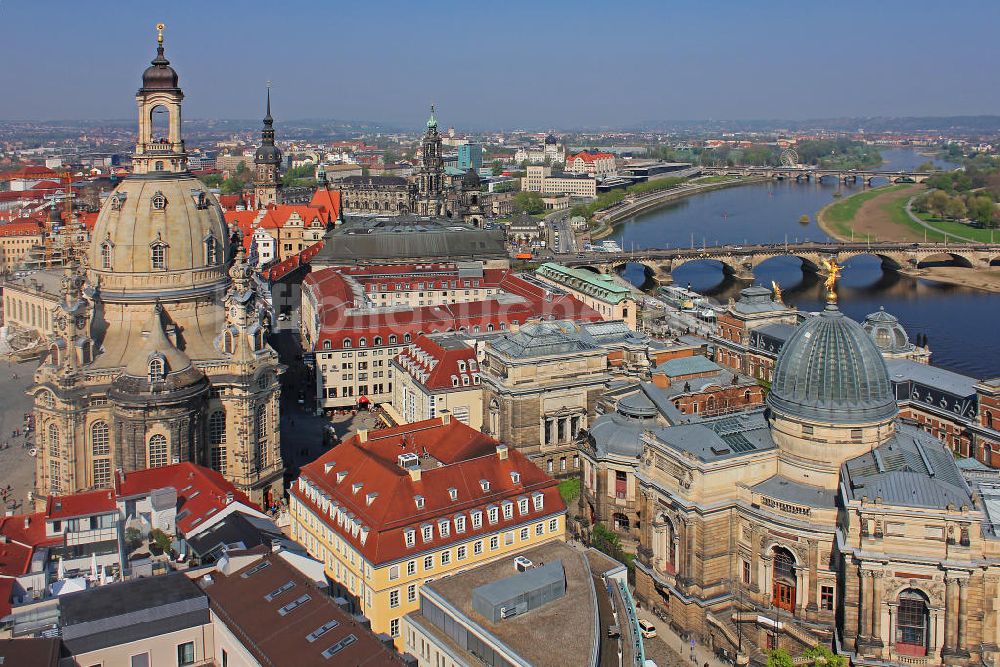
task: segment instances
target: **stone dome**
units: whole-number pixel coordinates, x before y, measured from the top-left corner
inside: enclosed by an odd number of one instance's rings
[[[860,325],[846,316],[833,304],[829,304],[823,312],[802,324],[785,343],[775,365],[772,386],[766,402],[773,411],[789,418],[821,424],[865,424],[894,418],[898,411],[884,360],[874,342]]]
[[[880,310],[867,316],[862,324],[863,328],[873,340],[877,348],[883,353],[901,353],[913,350],[914,346],[909,340],[907,333],[896,317],[886,312],[883,307]]]
[[[157,48],[157,56],[151,61],[151,65],[144,71],[142,80],[143,82],[142,88],[147,91],[154,90],[170,90],[177,89],[179,80],[177,72],[171,67],[169,61],[165,58],[163,45]]]
[[[281,152],[279,148],[273,144],[265,144],[256,149],[255,156],[255,162],[262,164],[279,164],[281,161]]]
[[[207,292],[222,287],[227,282],[225,259],[228,238],[227,227],[217,200],[197,178],[186,172],[176,173],[134,175],[122,181],[102,207],[94,227],[89,253],[90,283],[100,289],[103,298],[115,300],[115,295],[156,297],[165,302],[197,292]]]

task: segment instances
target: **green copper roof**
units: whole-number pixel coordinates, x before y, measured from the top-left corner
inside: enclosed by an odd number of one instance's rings
[[[539,267],[536,271],[538,275],[570,288],[610,303],[618,303],[631,297],[631,290],[615,281],[613,276],[582,269],[568,267],[552,262],[547,262]]]

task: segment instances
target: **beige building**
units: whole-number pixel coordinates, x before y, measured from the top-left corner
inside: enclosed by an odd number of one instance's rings
[[[267,341],[267,325],[271,316],[265,299],[259,294],[242,250],[235,258],[227,256],[229,234],[218,202],[188,170],[180,120],[182,92],[161,44],[137,94],[139,126],[132,174],[121,182],[103,206],[95,225],[86,270],[67,266],[52,324],[49,350],[31,388],[38,439],[34,499],[101,486],[98,471],[115,468],[127,472],[187,460],[217,469],[256,502],[268,503],[280,494],[284,467],[280,452],[278,359]],[[155,136],[151,121],[157,108],[168,116],[167,136]]]
[[[0,223],[0,271],[14,271],[20,261],[26,257],[32,248],[41,245],[43,238],[43,230],[41,225],[34,221]]]
[[[1000,543],[997,539],[1000,489],[995,477],[972,486],[944,444],[899,418],[885,362],[869,335],[831,303],[819,316],[807,320],[785,342],[775,367],[766,412],[693,419],[675,426],[643,428],[635,454],[638,514],[642,517],[637,554],[636,592],[648,607],[660,607],[672,624],[715,649],[727,651],[740,662],[766,660],[765,651],[780,646],[795,655],[816,644],[833,646],[855,665],[994,665],[1000,621],[992,603],[1000,592]]]
[[[32,272],[26,275],[7,279],[3,285],[4,325],[17,331],[31,332],[40,339],[46,339],[52,330],[54,312],[60,302],[63,277],[63,272],[57,269]],[[14,332],[9,330],[8,337]]]
[[[521,451],[543,470],[557,476],[571,475],[579,468],[579,460],[575,440],[580,431],[588,427],[601,393],[608,378],[608,354],[603,348],[584,339],[572,323],[563,321],[524,324],[516,333],[507,333],[487,341],[483,346],[484,430]]]
[[[563,266],[552,262],[547,262],[538,268],[535,273],[540,279],[566,290],[575,297],[601,314],[604,320],[624,320],[632,330],[637,330],[637,304],[631,289],[615,281],[613,276],[605,274],[598,274],[591,271]]]
[[[526,175],[522,178],[521,187],[522,191],[538,192],[544,195],[551,195],[564,194],[571,197],[594,198],[597,194],[597,180],[588,174],[570,174],[552,175],[550,166],[527,166]]]
[[[476,429],[482,427],[482,388],[476,350],[455,334],[420,336],[391,361],[390,365],[395,379],[391,407],[395,417],[406,423],[431,419],[447,411],[457,420]]]

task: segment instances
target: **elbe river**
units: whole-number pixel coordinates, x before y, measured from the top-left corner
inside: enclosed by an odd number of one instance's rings
[[[839,190],[845,197],[862,189],[862,184],[845,185],[827,177],[821,183],[769,182],[733,187],[690,197],[639,215],[620,224],[612,237],[624,250],[726,244],[774,243],[829,240],[815,222],[817,211],[834,200],[833,193]],[[898,317],[913,341],[919,333],[927,335],[934,365],[979,378],[1000,376],[1000,295],[884,271],[876,258],[865,256],[847,261],[838,286],[840,309],[858,321],[881,307]],[[807,311],[821,310],[825,302],[822,279],[801,269],[799,260],[792,258],[775,258],[760,265],[755,271],[756,283],[770,287],[772,279],[781,286],[785,301]],[[691,262],[673,271],[674,285],[690,287],[723,303],[737,296],[746,283],[724,276],[718,262]],[[883,150],[884,169],[910,170],[929,159],[910,149]],[[623,275],[635,284],[642,284],[645,278],[642,265],[629,265]],[[935,160],[938,167],[951,168],[951,164]],[[807,224],[798,222],[803,215],[810,216]]]

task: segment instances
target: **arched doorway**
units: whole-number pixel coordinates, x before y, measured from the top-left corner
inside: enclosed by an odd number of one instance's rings
[[[927,655],[929,639],[929,610],[928,599],[921,591],[914,589],[906,589],[899,594],[896,618],[895,643],[897,652],[904,655],[923,656]]]
[[[794,556],[789,550],[782,547],[777,546],[772,549],[772,582],[772,597],[774,605],[790,612],[794,612],[796,601],[796,585],[795,562]]]

